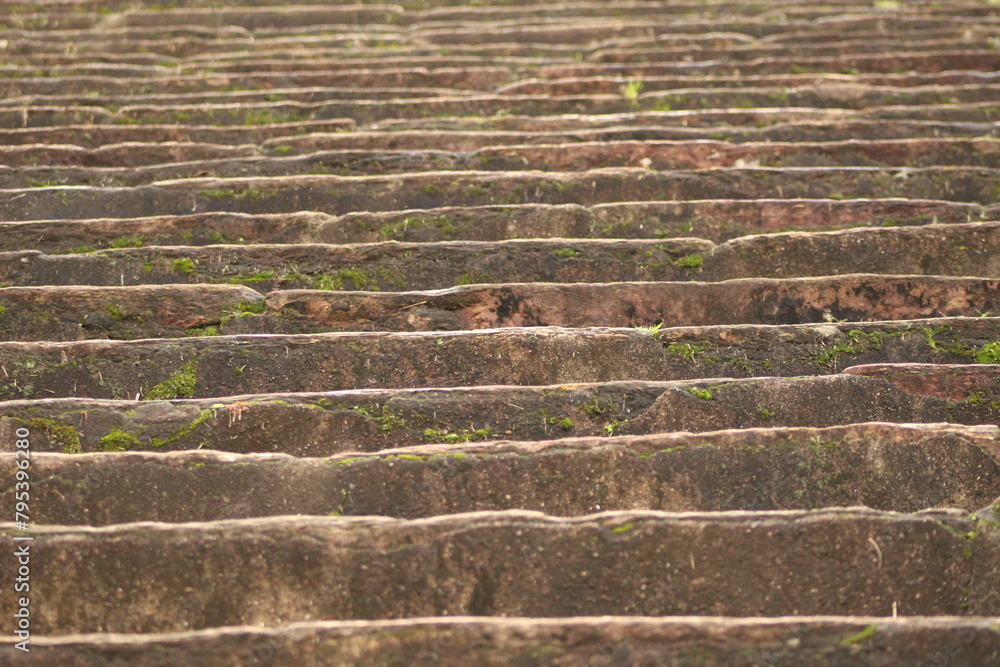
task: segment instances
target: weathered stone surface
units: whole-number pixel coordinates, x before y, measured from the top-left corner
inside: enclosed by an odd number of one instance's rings
[[[261,310],[265,307],[260,293],[248,288],[234,285],[146,285],[125,287],[14,287],[0,288],[0,340],[80,340],[92,338],[108,338],[125,339],[183,336],[193,329],[199,329],[220,324],[223,319]]]
[[[831,198],[906,197],[991,204],[1000,198],[994,189],[1000,170],[953,167],[917,168],[904,170],[905,178],[898,176],[901,170],[861,167],[783,169],[720,169],[661,172],[631,168],[600,169],[581,172],[432,172],[392,176],[305,176],[240,179],[184,179],[131,188],[102,188],[68,186],[0,190],[0,214],[8,221],[50,219],[85,218],[96,209],[112,211],[119,217],[187,214],[200,211],[263,213],[314,210],[335,214],[364,210],[372,212],[441,206],[538,203],[591,205],[610,202],[694,199]]]
[[[252,155],[175,159],[152,164],[133,165],[134,159],[127,155],[124,166],[101,166],[53,163],[42,156],[43,164],[0,167],[0,188],[11,189],[45,185],[134,186],[162,180],[197,177],[208,172],[217,177],[274,177],[305,174],[374,175],[446,170],[547,171],[573,171],[611,167],[641,167],[660,170],[760,166],[766,167],[873,166],[904,168],[936,166],[1000,167],[1000,141],[986,138],[974,140],[904,140],[889,142],[760,143],[732,146],[725,142],[610,141],[524,146],[496,144],[474,152],[458,152],[436,149],[402,150],[334,150],[287,157]],[[67,155],[71,159],[81,160],[83,156]]]
[[[524,387],[506,386],[403,390],[386,389],[308,393],[280,393],[163,401],[118,401],[69,398],[3,402],[0,406],[0,443],[7,443],[0,451],[12,451],[16,428],[27,427],[32,433],[32,451],[69,453],[124,450],[164,451],[206,449],[244,453],[273,452],[312,457],[438,443],[478,442],[494,438],[522,441],[545,441],[571,436],[641,435],[678,431],[700,432],[753,427],[824,427],[870,421],[975,424],[998,423],[1000,406],[994,398],[1000,391],[996,366],[949,367],[949,380],[933,382],[944,368],[926,365],[926,382],[914,377],[903,389],[880,378],[850,374],[791,378],[752,378],[664,382],[627,382]],[[284,434],[280,441],[270,436],[271,431]]]
[[[281,391],[322,391],[357,388],[445,387],[496,384],[532,385],[633,380],[671,380],[744,376],[789,376],[831,373],[848,366],[875,363],[963,363],[996,360],[993,344],[1000,340],[1000,319],[988,318],[943,318],[898,322],[682,327],[650,331],[592,328],[572,330],[543,327],[462,332],[368,333],[210,337],[136,341],[88,341],[68,343],[0,342],[0,366],[7,371],[0,388],[0,399],[78,396],[122,399],[224,396]],[[236,320],[252,330],[254,315]]]
[[[448,666],[482,665],[617,664],[687,664],[694,660],[745,667],[763,664],[863,665],[916,664],[926,660],[962,664],[987,664],[1000,658],[1000,634],[992,619],[932,618],[888,618],[877,616],[779,619],[645,618],[504,619],[500,618],[428,619],[393,621],[302,623],[279,629],[241,627],[154,636],[89,636],[33,638],[31,654],[16,654],[8,638],[0,642],[0,656],[10,656],[20,664],[44,666],[54,663],[71,667],[90,665],[96,660],[106,664],[152,665],[201,663],[236,667],[253,661],[310,666],[332,664],[372,665],[411,662],[416,658]]]
[[[989,366],[914,364],[883,364],[861,365],[845,369],[844,374],[883,378],[895,386],[904,390],[951,400],[971,400],[975,403],[984,403],[992,401],[1000,388],[996,383],[996,379]]]
[[[534,283],[458,287],[442,291],[383,294],[368,292],[335,293],[313,290],[287,290],[268,295],[269,316],[296,313],[320,330],[361,331],[422,331],[544,326],[577,327],[595,326],[638,327],[659,323],[671,327],[740,324],[793,324],[839,321],[907,320],[934,317],[971,317],[1000,310],[1000,282],[957,278],[850,275],[840,277],[733,280],[719,283],[674,282],[574,284]]]
[[[306,459],[277,455],[240,456],[210,452],[72,455],[39,453],[32,461],[33,483],[47,490],[33,503],[32,516],[41,525],[104,525],[148,521],[166,522],[209,521],[283,515],[376,515],[412,519],[467,512],[524,509],[560,516],[615,510],[702,511],[804,509],[864,505],[882,510],[913,511],[942,505],[976,511],[1000,499],[1000,444],[996,427],[973,429],[868,424],[824,429],[749,429],[708,433],[609,438],[573,438],[544,443],[501,443],[425,446],[324,459]],[[7,454],[3,478],[4,498],[14,504],[14,455]]]
[[[557,617],[584,615],[645,615],[776,616],[830,614],[890,615],[894,606],[903,615],[996,615],[1000,569],[1000,536],[993,522],[951,509],[905,515],[848,507],[840,510],[779,512],[691,513],[618,512],[562,520],[531,512],[474,513],[411,521],[376,518],[278,518],[171,525],[144,523],[102,528],[35,527],[32,549],[32,630],[41,635],[96,632],[170,632],[232,625],[285,623],[299,621],[478,615]],[[12,615],[15,593],[0,593],[0,612]],[[14,524],[5,524],[0,541],[13,551]]]
[[[0,223],[0,249],[7,251],[79,252],[118,247],[179,245],[192,246],[223,244],[361,243],[393,240],[416,242],[460,240],[491,241],[524,238],[666,238],[695,236],[719,242],[745,235],[797,230],[814,231],[863,226],[908,226],[935,223],[962,223],[982,219],[996,219],[996,213],[977,205],[952,202],[896,199],[866,200],[765,200],[703,200],[684,202],[631,202],[592,206],[531,204],[505,206],[453,207],[372,213],[360,212],[335,216],[314,212],[259,215],[223,212],[124,219],[111,218]]]

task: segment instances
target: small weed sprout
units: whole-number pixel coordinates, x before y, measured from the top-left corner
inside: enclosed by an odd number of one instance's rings
[[[654,325],[648,326],[638,326],[634,328],[638,331],[642,331],[648,333],[652,337],[659,340],[661,329],[663,325],[663,321],[659,323]]]
[[[643,87],[643,83],[640,81],[633,80],[625,83],[620,89],[625,100],[634,105],[638,104],[639,95]]]

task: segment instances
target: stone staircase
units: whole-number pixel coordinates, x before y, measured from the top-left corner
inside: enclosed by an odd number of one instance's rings
[[[995,1],[835,0],[627,0],[611,3],[420,0],[337,5],[286,0],[0,0],[0,448],[3,506],[0,665],[81,665],[1000,665],[1000,8]],[[16,551],[30,545],[30,592],[15,592]],[[30,479],[27,532],[13,522],[22,470]],[[28,594],[30,642],[13,633]],[[30,466],[16,453],[29,440]]]

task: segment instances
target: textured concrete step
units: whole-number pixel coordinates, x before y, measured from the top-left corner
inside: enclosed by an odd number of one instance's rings
[[[718,243],[749,234],[797,230],[818,231],[864,226],[908,226],[932,223],[952,224],[999,217],[1000,210],[953,202],[892,199],[886,200],[779,200],[659,202],[622,203],[584,207],[576,205],[529,205],[440,208],[377,213],[349,213],[339,217],[315,212],[268,214],[213,213],[122,219],[57,220],[32,222],[0,222],[0,251],[17,251],[29,248],[48,253],[78,252],[153,244],[195,246],[222,244],[365,243],[394,240],[410,242],[436,242],[453,240],[500,241],[508,239],[571,238],[665,238],[698,236]],[[5,282],[17,273],[4,262]]]
[[[800,108],[866,111],[878,107],[900,107],[907,112],[939,105],[989,105],[995,100],[998,85],[926,86],[914,88],[878,87],[846,84],[821,88],[750,88],[734,89],[712,88],[639,94],[636,103],[623,94],[547,95],[507,95],[448,93],[438,96],[427,90],[401,95],[385,91],[386,99],[370,98],[359,92],[344,91],[345,99],[312,102],[283,98],[272,101],[184,103],[183,99],[171,104],[143,103],[101,106],[100,99],[49,103],[46,98],[17,100],[0,108],[0,127],[13,128],[89,123],[150,125],[163,124],[219,125],[223,126],[297,122],[349,117],[362,124],[394,119],[413,119],[455,116],[490,116],[506,114],[546,115],[559,114],[606,114],[623,113],[639,109],[652,111],[781,108],[792,110]]]
[[[635,281],[693,280],[708,282],[747,278],[788,278],[858,273],[875,268],[884,276],[916,269],[913,275],[997,277],[997,245],[1000,241],[1000,222],[976,222],[881,228],[860,228],[822,233],[795,232],[748,236],[717,244],[698,238],[651,240],[526,239],[495,242],[382,243],[341,245],[309,244],[191,247],[140,247],[157,239],[146,235],[121,236],[111,241],[116,248],[89,254],[87,246],[68,249],[74,254],[45,255],[37,251],[0,253],[0,277],[6,285],[121,285],[223,282],[249,285],[266,292],[274,288],[314,288],[330,290],[396,291],[438,289],[473,283],[528,282],[588,283]],[[383,227],[385,233],[422,225],[413,217]],[[428,221],[436,227],[447,229],[450,219],[443,213],[440,219]],[[650,204],[642,213],[655,213],[657,208]],[[309,217],[291,217],[300,223]]]
[[[637,88],[635,94],[678,89],[748,87],[791,87],[800,88],[810,86],[820,91],[846,85],[908,87],[935,85],[963,85],[996,83],[997,72],[975,71],[944,71],[939,72],[871,73],[846,74],[828,73],[783,73],[735,76],[689,75],[649,76],[638,79],[632,85]],[[621,77],[594,75],[561,79],[541,78],[522,79],[495,89],[502,93],[536,94],[625,93]],[[14,79],[2,85],[11,86],[10,90],[20,92],[19,86],[41,85],[42,80],[33,79],[29,80]]]
[[[996,426],[972,429],[867,424],[825,429],[748,429],[706,433],[610,438],[571,438],[545,443],[501,443],[424,446],[324,459],[308,459],[282,455],[237,455],[208,452],[97,454],[92,455],[38,454],[32,457],[32,482],[47,489],[31,507],[37,525],[107,525],[137,522],[198,522],[286,515],[383,516],[412,519],[476,511],[533,510],[560,516],[579,516],[597,511],[638,510],[682,511],[785,510],[865,505],[874,509],[905,512],[944,506],[975,512],[1000,500],[1000,443]],[[14,503],[14,455],[0,455],[5,464],[3,499]]]
[[[900,52],[889,55],[881,54],[852,54],[844,56],[826,56],[783,58],[768,58],[730,63],[723,61],[708,61],[704,63],[675,61],[639,63],[555,64],[538,67],[532,74],[541,78],[560,78],[586,76],[608,76],[639,77],[697,72],[711,75],[738,76],[742,73],[756,75],[787,72],[844,73],[886,73],[912,71],[927,72],[956,70],[996,71],[1000,55],[991,50],[975,51],[954,51],[923,53],[919,51]]]
[[[270,294],[266,318],[274,323],[262,326],[261,333],[295,333],[313,331],[438,331],[511,327],[648,326],[651,322],[673,327],[748,324],[793,324],[853,321],[911,320],[939,317],[977,317],[1000,312],[1000,280],[854,274],[841,277],[761,279],[741,279],[717,283],[674,282],[570,284],[536,282],[490,286],[463,286],[441,291],[386,294],[367,292],[336,293],[316,290],[287,290]],[[44,325],[31,328],[25,323],[11,339],[60,339],[57,333]],[[32,315],[14,310],[12,315],[27,319]]]
[[[203,27],[194,35],[189,26],[176,30],[122,30],[102,32],[97,40],[90,31],[72,30],[45,32],[9,31],[7,66],[23,67],[61,65],[77,66],[108,62],[125,65],[175,66],[187,73],[201,67],[215,72],[217,67],[238,64],[243,72],[257,66],[275,71],[292,69],[274,61],[296,56],[308,61],[329,60],[337,67],[363,59],[412,57],[421,65],[424,58],[447,57],[496,58],[500,64],[511,65],[513,57],[534,65],[579,61],[613,64],[680,61],[690,62],[696,58],[703,66],[721,61],[734,63],[775,59],[837,57],[844,59],[856,55],[884,56],[899,52],[935,53],[982,52],[992,49],[990,25],[961,29],[921,31],[901,39],[889,39],[877,31],[861,31],[848,40],[841,36],[818,40],[815,30],[761,42],[739,33],[663,34],[655,36],[631,30],[631,37],[600,37],[590,42],[548,42],[543,34],[537,40],[493,42],[479,36],[445,46],[429,44],[421,31],[401,31],[383,26],[367,26],[363,31],[352,27],[330,26],[319,34],[292,36],[248,37],[245,31],[214,35]],[[70,53],[58,45],[71,40],[77,47]],[[796,66],[786,68],[794,73]]]
[[[6,286],[85,285],[118,286],[152,284],[213,283],[243,284],[258,290],[313,288],[338,293],[309,295],[306,301],[351,304],[372,303],[364,309],[378,314],[380,302],[388,307],[379,317],[404,314],[391,309],[426,300],[442,311],[467,309],[480,300],[489,311],[499,310],[487,302],[501,298],[507,316],[532,317],[516,304],[533,288],[524,285],[502,298],[497,290],[403,297],[342,297],[341,290],[393,291],[445,289],[458,285],[516,282],[597,283],[616,281],[723,281],[732,279],[816,277],[879,271],[887,275],[918,271],[929,276],[974,276],[997,279],[997,248],[1000,243],[1000,222],[875,228],[860,228],[824,233],[781,233],[742,237],[720,244],[697,238],[646,240],[529,239],[494,242],[385,243],[342,245],[306,244],[181,247],[130,247],[157,241],[147,235],[118,236],[109,244],[122,247],[91,253],[92,245],[69,248],[70,254],[47,255],[34,251],[0,253],[0,278]],[[837,319],[866,317],[873,305],[860,294],[809,313],[816,318],[826,309]],[[975,312],[969,310],[974,304],[960,298],[952,305],[929,301],[924,308],[955,308],[972,315],[992,310],[985,301]],[[984,297],[990,289],[987,283],[941,280],[938,285],[967,285]],[[423,220],[438,229],[447,229],[451,219],[446,212]],[[422,226],[406,219],[384,224],[385,232]],[[803,307],[804,303],[761,304],[792,314]],[[639,308],[629,316],[641,319],[670,318]],[[720,288],[674,286],[677,294]],[[340,231],[329,232],[324,224],[317,234],[336,238]],[[642,214],[656,214],[657,208],[651,204]],[[617,230],[616,223],[606,222],[609,234]],[[292,218],[306,224],[308,215]],[[933,284],[933,278],[915,283]],[[337,220],[333,230],[344,229]],[[361,226],[364,217],[351,222]]]
[[[70,144],[89,147],[99,147],[104,145],[127,142],[193,142],[217,144],[246,144],[261,143],[271,138],[316,132],[334,132],[349,131],[355,127],[354,121],[349,119],[333,119],[320,121],[240,127],[183,126],[179,125],[159,126],[74,125],[43,128],[0,129],[0,136],[6,145]]]
[[[453,444],[491,440],[545,441],[572,436],[645,435],[678,431],[701,432],[739,428],[822,427],[863,422],[996,424],[1000,408],[996,366],[945,366],[896,364],[852,367],[840,374],[787,378],[716,379],[658,383],[632,382],[524,387],[513,386],[407,390],[375,390],[233,396],[211,399],[173,399],[170,403],[69,398],[0,403],[0,433],[12,444],[18,427],[31,429],[33,452],[166,451],[205,449],[242,453],[282,453],[297,456],[320,456],[440,443]],[[749,362],[736,371],[749,375]],[[280,440],[270,436],[271,431],[285,434]]]
[[[890,615],[894,607],[902,615],[996,615],[1000,568],[1000,533],[991,514],[979,517],[955,509],[904,515],[851,507],[839,510],[713,513],[618,512],[568,519],[521,511],[467,514],[410,521],[373,518],[276,518],[193,524],[126,524],[105,528],[35,527],[32,549],[32,631],[42,635],[96,632],[174,632],[231,625],[287,623],[301,621],[480,615],[557,617],[592,615],[806,616],[819,614]],[[0,594],[1,613],[14,614],[14,591]],[[0,542],[13,551],[14,524],[5,524]],[[119,588],[108,587],[109,580],[129,583]]]
[[[560,660],[566,664],[608,665],[610,655],[626,660],[684,664],[693,658],[742,667],[764,664],[881,665],[888,656],[901,663],[917,664],[924,660],[960,664],[987,664],[1000,658],[999,633],[993,620],[950,617],[891,619],[881,616],[778,619],[602,618],[544,619],[507,618],[425,619],[398,621],[303,623],[280,629],[241,627],[153,636],[94,635],[32,639],[32,653],[15,655],[9,639],[0,641],[0,656],[12,656],[19,664],[43,666],[54,663],[75,667],[98,661],[143,667],[166,664],[230,664],[242,659],[301,665],[405,663],[420,655],[442,666],[487,665],[546,665]]]
[[[263,297],[255,290],[235,285],[143,285],[124,287],[55,287],[49,286],[0,288],[0,340],[81,340],[93,338],[130,339],[185,336],[190,331],[220,325],[225,319],[264,310]]]
[[[868,110],[795,108],[771,107],[767,108],[658,111],[639,111],[594,115],[575,114],[550,116],[540,115],[503,114],[487,117],[458,117],[415,119],[391,119],[380,122],[366,129],[398,131],[402,130],[485,131],[490,129],[537,132],[636,126],[666,128],[671,131],[710,131],[715,133],[728,127],[754,128],[761,133],[787,132],[787,125],[807,123],[818,124],[827,123],[837,127],[847,123],[879,121],[889,122],[969,124],[976,127],[996,122],[996,106],[989,103],[971,103],[966,105],[933,105],[876,107]],[[712,140],[725,137],[709,135]],[[934,133],[931,129],[922,136]],[[790,140],[799,139],[795,134]]]
[[[505,145],[498,143],[469,153],[435,149],[407,150],[335,150],[285,157],[254,154],[214,156],[186,155],[177,147],[175,159],[140,165],[130,164],[133,152],[142,154],[142,146],[116,151],[104,150],[105,160],[124,152],[124,166],[76,165],[81,152],[57,150],[41,155],[41,164],[0,166],[0,188],[9,189],[56,185],[135,186],[162,180],[196,177],[207,173],[219,178],[234,177],[304,175],[308,174],[371,175],[451,170],[460,171],[490,170],[514,172],[532,170],[569,172],[609,167],[640,167],[659,170],[673,170],[752,166],[773,167],[832,167],[851,166],[911,168],[944,166],[1000,168],[1000,140],[991,138],[970,139],[912,139],[878,142],[852,140],[845,142],[746,143],[736,146],[723,142],[659,141],[609,141],[530,145]],[[63,155],[70,163],[59,163]]]
[[[852,365],[880,363],[992,363],[999,359],[994,345],[1000,338],[1000,318],[982,317],[867,323],[831,323],[819,325],[750,325],[637,330],[533,328],[462,332],[386,333],[349,333],[257,336],[214,336],[180,339],[51,343],[0,342],[0,399],[78,397],[129,399],[162,399],[298,391],[326,391],[339,389],[467,386],[491,384],[533,385],[634,380],[671,380],[744,376],[827,374]],[[238,320],[253,330],[253,314]]]
[[[96,188],[84,186],[63,186],[0,190],[0,215],[7,221],[88,218],[97,210],[113,211],[117,217],[187,214],[202,211],[221,211],[255,213],[281,213],[309,210],[340,214],[357,211],[383,211],[454,206],[537,203],[593,205],[612,202],[710,199],[817,198],[841,199],[898,197],[989,204],[1000,202],[995,185],[1000,176],[1000,170],[959,167],[907,168],[840,167],[836,168],[770,168],[718,169],[662,172],[631,168],[602,169],[579,172],[432,172],[387,176],[303,176],[248,179],[182,179],[133,188]]]

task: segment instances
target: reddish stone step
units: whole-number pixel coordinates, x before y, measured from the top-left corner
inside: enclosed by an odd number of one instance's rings
[[[16,287],[0,288],[0,337],[4,340],[80,340],[94,338],[128,339],[185,336],[188,331],[218,325],[228,318],[263,310],[264,304],[260,293],[246,287],[233,285],[180,285],[148,286],[124,287]]]
[[[677,431],[701,432],[739,428],[822,427],[872,421],[908,423],[995,424],[1000,413],[997,367],[993,365],[948,366],[894,364],[880,367],[856,366],[842,374],[786,378],[754,378],[659,382],[630,382],[521,387],[509,386],[406,390],[397,389],[232,396],[223,398],[126,401],[70,398],[4,402],[0,407],[0,433],[12,444],[19,426],[32,430],[32,451],[68,453],[129,450],[157,452],[204,449],[242,453],[281,453],[296,456],[321,456],[441,443],[456,444],[497,439],[540,442],[573,436],[644,435]],[[674,348],[676,354],[701,358],[703,350]],[[748,361],[731,371],[748,376],[756,364]],[[280,440],[269,436],[274,430],[286,435]],[[827,350],[821,359],[835,356]]]
[[[188,522],[290,515],[387,516],[410,519],[469,512],[528,509],[566,517],[618,510],[705,511],[816,509],[835,506],[863,506],[890,511],[913,511],[945,505],[974,512],[1000,499],[1000,446],[996,444],[997,428],[984,433],[960,429],[867,424],[825,429],[754,429],[630,438],[570,438],[547,443],[505,443],[424,446],[324,459],[306,459],[277,455],[237,456],[212,452],[75,455],[39,454],[31,458],[33,483],[47,489],[33,505],[32,518],[41,525],[106,525],[136,522]],[[7,454],[4,479],[5,499],[14,503],[14,455]]]
[[[457,285],[510,282],[597,283],[616,281],[722,281],[731,279],[816,277],[857,273],[873,266],[889,275],[917,269],[931,276],[976,276],[997,279],[996,260],[1000,222],[848,230],[819,234],[789,233],[746,236],[718,245],[696,238],[661,240],[592,240],[576,239],[520,240],[495,242],[387,243],[340,245],[269,245],[189,247],[131,247],[154,241],[155,237],[118,237],[113,244],[121,247],[88,254],[89,247],[70,249],[82,254],[44,255],[35,251],[0,253],[0,277],[6,286],[79,285],[127,285],[219,282],[248,285],[260,291],[303,288],[337,290],[337,294],[311,294],[308,301],[340,300],[340,290],[394,291],[444,289]],[[497,292],[493,288],[426,297],[444,310],[462,309]],[[864,298],[844,295],[845,304],[828,308],[835,318],[858,317],[867,309]],[[980,282],[930,278],[913,284],[968,286],[985,298],[990,288]],[[375,303],[402,305],[426,300],[424,295],[405,297],[375,297]],[[729,287],[675,286],[662,289],[699,290],[745,289],[734,284]],[[344,297],[344,303],[364,303],[368,296]],[[957,300],[954,308],[969,308],[972,304]],[[530,286],[514,287],[527,298]],[[793,313],[792,303],[781,307]],[[646,290],[641,284],[627,289]],[[447,226],[439,218],[434,226]],[[584,286],[567,288],[591,290]]]
[[[105,528],[35,527],[32,549],[32,630],[37,634],[171,632],[251,623],[268,625],[318,619],[365,619],[481,615],[571,616],[600,615],[778,616],[827,614],[890,615],[894,608],[904,615],[996,615],[1000,540],[995,523],[953,509],[903,515],[849,507],[841,510],[774,512],[696,513],[618,512],[570,519],[552,518],[535,512],[489,512],[416,520],[285,517],[200,524],[128,524]],[[0,594],[2,614],[14,614],[15,593]],[[1,541],[13,551],[14,526],[7,523]],[[107,586],[110,579],[129,583],[119,589]]]
[[[301,331],[435,331],[543,326],[574,327],[601,326],[612,327],[643,326],[659,322],[671,327],[746,324],[794,324],[836,321],[910,320],[938,317],[971,317],[1000,313],[1000,281],[956,278],[856,275],[837,277],[733,280],[719,283],[672,282],[575,284],[531,283],[457,287],[445,291],[386,294],[367,292],[334,293],[317,290],[285,290],[268,295],[268,317],[284,316],[299,326],[264,325],[263,332],[294,333]],[[30,339],[45,338],[49,328],[41,326]],[[46,337],[58,339],[55,331]]]
[[[810,325],[749,325],[637,330],[535,328],[461,332],[377,333],[202,337],[182,339],[56,343],[0,343],[0,399],[79,397],[127,399],[226,396],[284,391],[326,391],[338,389],[484,385],[495,384],[533,385],[634,380],[670,380],[748,376],[827,374],[852,365],[893,362],[948,363],[993,363],[999,359],[994,346],[1000,338],[1000,319],[988,317]],[[237,320],[252,332],[254,315]]]
[[[496,144],[470,153],[438,150],[348,150],[326,151],[291,157],[253,155],[235,156],[184,156],[177,147],[175,160],[137,166],[130,163],[128,148],[116,152],[125,153],[124,166],[103,166],[58,164],[58,157],[65,154],[72,160],[79,156],[58,149],[43,160],[44,165],[0,167],[0,187],[7,189],[57,185],[136,186],[169,179],[190,178],[209,173],[216,177],[270,177],[311,174],[368,175],[439,171],[518,171],[535,170],[568,172],[610,167],[642,167],[659,170],[673,170],[755,166],[779,168],[861,166],[908,168],[948,166],[1000,168],[1000,140],[989,138],[970,139],[913,139],[879,142],[859,141],[812,143],[747,143],[735,146],[725,142],[656,141],[600,142],[524,146]]]
[[[15,251],[29,248],[52,253],[78,252],[153,244],[196,246],[219,244],[368,243],[392,240],[423,242],[459,240],[500,241],[507,239],[572,238],[667,238],[696,236],[719,242],[749,234],[789,231],[819,231],[862,226],[906,226],[940,223],[956,224],[979,219],[996,219],[997,212],[976,205],[949,202],[891,199],[887,200],[781,200],[658,202],[634,202],[583,207],[576,205],[534,205],[454,207],[375,213],[349,213],[339,217],[320,213],[263,214],[215,213],[123,219],[62,220],[0,223],[0,251]],[[8,262],[0,259],[5,281],[31,284],[34,278],[11,278],[24,270],[12,270]],[[170,279],[184,281],[187,275],[174,271]]]
[[[359,211],[375,212],[447,206],[506,205],[533,203],[594,205],[613,202],[715,199],[794,199],[915,198],[990,204],[1000,201],[995,185],[1000,176],[1000,170],[960,167],[902,168],[840,167],[836,168],[767,168],[717,169],[662,172],[632,168],[603,169],[580,172],[430,172],[389,176],[301,176],[239,179],[182,179],[133,188],[103,188],[66,186],[0,190],[0,214],[6,221],[87,218],[96,210],[106,210],[124,218],[154,215],[179,215],[202,211],[277,213],[311,210],[337,214]]]
[[[14,653],[13,639],[0,640],[0,657],[12,656],[21,664],[43,667],[53,663],[75,665],[97,660],[145,667],[164,664],[222,663],[237,655],[284,664],[318,665],[363,659],[382,664],[405,663],[417,656],[432,656],[437,665],[459,667],[469,664],[538,664],[546,660],[563,660],[568,664],[601,664],[609,654],[633,656],[638,659],[684,662],[693,655],[706,656],[725,664],[764,664],[779,659],[799,664],[832,665],[844,663],[873,664],[886,653],[903,663],[916,664],[924,660],[962,664],[988,664],[1000,655],[997,625],[990,619],[932,618],[915,617],[894,619],[878,616],[777,619],[747,618],[576,618],[570,619],[506,618],[423,619],[394,621],[302,623],[283,629],[241,627],[153,636],[92,635],[69,638],[32,638],[32,654]]]

